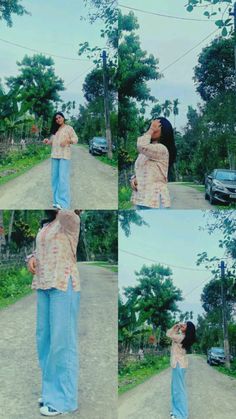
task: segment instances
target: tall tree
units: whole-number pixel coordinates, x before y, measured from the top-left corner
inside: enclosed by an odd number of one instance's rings
[[[139,320],[139,324],[143,324],[146,322],[151,325],[155,333],[156,330],[159,326],[162,330],[166,330],[170,325],[174,314],[178,312],[177,302],[182,300],[181,291],[173,285],[172,276],[172,272],[170,268],[166,268],[160,265],[152,265],[149,267],[144,264],[139,272],[135,272],[136,278],[137,276],[138,285],[131,287],[126,287],[124,293],[128,301],[132,302],[135,306],[135,309]]]
[[[23,105],[26,110],[35,115],[36,118],[42,117],[46,120],[52,113],[56,104],[61,101],[59,94],[59,92],[64,90],[63,81],[55,75],[54,62],[49,56],[48,58],[40,54],[37,54],[31,57],[26,55],[21,62],[17,63],[20,73],[18,76],[7,78],[7,85],[11,91],[17,96],[17,100]]]

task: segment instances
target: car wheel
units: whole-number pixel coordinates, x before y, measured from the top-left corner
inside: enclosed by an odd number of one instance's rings
[[[212,190],[211,192],[210,190],[209,200],[211,205],[214,205],[216,201],[215,200],[213,196]]]
[[[208,195],[206,191],[205,194],[205,200],[208,200],[209,198],[209,197]]]

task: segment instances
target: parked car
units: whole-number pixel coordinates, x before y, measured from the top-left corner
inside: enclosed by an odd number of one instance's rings
[[[210,365],[221,365],[225,363],[225,356],[224,349],[222,348],[217,347],[213,347],[209,349],[207,355],[207,363]]]
[[[207,363],[210,365],[221,365],[225,363],[225,353],[223,348],[215,347],[213,347],[209,349],[207,355]],[[234,356],[230,355],[230,361],[233,361],[233,357]]]
[[[225,203],[223,204],[228,204],[232,202],[236,202],[236,170],[219,169],[215,169],[212,173],[207,176],[205,180],[205,199],[209,199],[212,205],[218,202]]]
[[[93,137],[91,141],[90,139],[89,146],[89,152],[94,155],[95,154],[99,155],[106,154],[108,150],[106,138],[102,137]]]

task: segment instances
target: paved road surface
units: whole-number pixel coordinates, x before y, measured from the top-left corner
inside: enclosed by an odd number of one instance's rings
[[[201,209],[203,210],[208,209],[214,209],[209,202],[205,200],[204,193],[200,192],[194,188],[186,186],[174,182],[167,185],[169,189],[171,197],[171,209]]]
[[[215,371],[212,367],[208,366],[205,360],[199,357],[191,355],[190,358],[190,365],[187,376],[189,400],[190,412],[189,419],[235,419],[236,405],[236,380]],[[171,370],[168,369],[153,377],[141,385],[119,397],[118,419],[169,419],[170,388]]]
[[[89,154],[88,150],[82,146],[72,146],[72,153],[71,195],[72,199],[71,208],[92,209],[116,209],[118,204],[117,189],[118,176],[117,169],[102,163],[97,159]],[[50,175],[51,169],[51,161],[48,159],[40,163],[22,175],[8,182],[4,185],[0,186],[0,209],[47,209],[52,207],[52,199]]]
[[[68,415],[68,418],[85,419],[117,419],[117,310],[117,275],[106,269],[79,263],[81,278],[81,298],[79,335],[80,351],[80,410],[75,413]],[[37,363],[35,348],[35,293],[22,299],[8,308],[0,311],[0,328],[1,332],[0,345],[0,419],[39,419],[43,417],[38,412],[37,399],[40,394],[40,373]]]

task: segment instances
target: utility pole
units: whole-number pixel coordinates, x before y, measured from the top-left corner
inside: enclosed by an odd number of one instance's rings
[[[227,315],[227,311],[225,293],[225,266],[226,268],[224,261],[221,261],[219,266],[221,270],[221,287],[222,307],[223,329],[224,343],[225,360],[226,360],[225,364],[228,369],[230,368],[230,356],[229,345],[228,332]]]
[[[105,49],[102,53],[103,67],[103,75],[104,95],[104,103],[105,117],[106,133],[106,137],[108,148],[108,158],[112,159],[112,154],[113,156],[112,149],[111,131],[110,122],[109,101],[108,85],[107,70],[107,57]]]
[[[230,16],[234,16],[234,52],[235,68],[235,79],[236,77],[236,2],[234,2],[234,11],[229,13]]]

